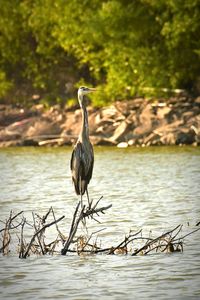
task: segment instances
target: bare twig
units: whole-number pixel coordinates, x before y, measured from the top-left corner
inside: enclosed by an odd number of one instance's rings
[[[9,220],[10,225],[11,225],[12,221],[16,218],[24,212],[22,211],[21,211],[12,217],[11,218],[12,212],[11,210]],[[5,230],[7,225],[6,224],[5,228],[1,229],[0,232],[0,233]],[[7,229],[12,229],[14,228],[10,228],[10,227]]]
[[[22,223],[21,232],[20,244],[19,253],[19,258],[23,258],[24,252],[25,250],[24,239],[23,235],[25,223],[26,223],[26,220],[25,217]]]
[[[37,235],[41,233],[42,231],[51,226],[55,224],[56,223],[60,222],[65,216],[63,216],[58,219],[52,222],[45,225],[34,234],[29,244],[27,249],[22,258],[26,258],[29,253],[31,247]]]
[[[59,229],[58,225],[56,222],[55,224],[59,237],[61,238],[63,245],[66,239],[65,237]],[[54,221],[55,219],[56,221],[55,214],[52,206],[51,209],[53,215]]]
[[[103,228],[89,234],[88,229],[86,234],[77,235],[78,230],[81,222],[86,226],[86,219],[91,217],[91,219],[100,222],[96,219],[100,214],[104,214],[112,205],[98,207],[101,197],[94,204],[94,201],[90,202],[87,208],[84,204],[81,208],[80,202],[77,203],[69,229],[69,234],[66,239],[59,228],[58,223],[65,217],[63,216],[58,219],[56,219],[54,211],[51,206],[48,212],[42,217],[36,213],[32,213],[33,219],[32,225],[22,215],[20,219],[15,219],[23,213],[22,211],[14,215],[12,211],[6,221],[2,222],[4,227],[1,231],[1,246],[0,251],[5,255],[9,253],[11,248],[10,244],[15,242],[15,238],[11,240],[13,234],[17,235],[19,242],[19,258],[25,258],[32,254],[37,255],[54,254],[58,254],[57,246],[64,246],[60,254],[65,255],[68,253],[75,253],[79,254],[83,253],[88,254],[96,254],[100,253],[109,254],[129,254],[133,256],[140,254],[147,255],[153,252],[179,252],[183,251],[184,239],[190,235],[200,230],[199,227],[188,233],[180,236],[183,226],[184,225],[179,225],[172,229],[152,239],[152,235],[147,236],[143,236],[142,229],[135,233],[131,231],[123,237],[122,241],[115,246],[102,248],[101,241],[97,243],[98,233],[106,228]],[[46,238],[46,229],[54,224],[57,232],[56,239],[45,244]],[[24,234],[26,226],[30,226],[34,231],[29,243],[27,245]],[[46,223],[50,215],[53,216],[53,221]],[[138,242],[139,248],[134,251],[132,246],[133,244],[135,249]],[[75,249],[71,249],[73,244]]]
[[[43,254],[44,256],[45,252],[42,245],[41,240],[41,235],[43,234],[44,230],[40,232],[40,238],[38,233],[37,235],[37,238],[39,246],[40,246],[42,254]],[[36,233],[39,229],[39,226],[37,230],[35,219],[34,213],[32,211],[33,222],[35,230]]]
[[[146,249],[156,242],[160,240],[167,235],[171,234],[173,232],[181,226],[182,225],[179,225],[177,226],[173,229],[167,232],[152,240],[143,246],[139,249],[135,251],[132,255],[133,256],[134,256]]]
[[[108,254],[114,254],[114,252],[118,249],[122,248],[127,247],[128,244],[133,241],[133,237],[134,237],[141,233],[142,231],[142,229],[138,231],[138,232],[134,234],[130,234],[127,236],[125,236],[124,240],[119,244],[115,247],[112,247],[110,253]]]
[[[61,254],[64,255],[66,255],[67,251],[68,251],[69,247],[73,240],[78,228],[80,221],[85,220],[85,218],[91,216],[93,217],[94,214],[98,214],[99,212],[104,213],[105,210],[109,209],[112,205],[107,205],[109,206],[98,208],[97,210],[97,205],[101,199],[101,197],[97,202],[92,208],[88,207],[85,212],[85,205],[82,207],[78,217],[77,218],[78,209],[79,211],[80,202],[77,204],[71,225],[71,226],[68,238],[65,244],[63,249],[61,250]]]
[[[80,202],[79,202],[76,208],[73,218],[70,230],[69,236],[65,244],[63,249],[61,250],[61,254],[64,255],[66,255],[67,251],[68,251],[69,247],[72,242],[78,228],[78,226],[80,222],[83,218],[83,214],[85,207],[84,205],[81,209],[81,211],[78,218],[77,219],[77,214],[79,206],[80,206]]]

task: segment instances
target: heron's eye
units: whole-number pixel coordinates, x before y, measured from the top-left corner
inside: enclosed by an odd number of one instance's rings
[[[81,90],[85,92],[87,92],[89,89],[86,87],[80,87]]]

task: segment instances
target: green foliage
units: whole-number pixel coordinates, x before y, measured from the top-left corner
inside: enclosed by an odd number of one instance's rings
[[[2,71],[0,69],[0,99],[8,92],[10,91],[13,85],[12,86],[12,82],[7,80],[6,78],[6,74]]]
[[[64,102],[73,96],[78,83],[84,82],[85,84],[98,86],[99,92],[93,97],[95,105],[101,105],[119,99],[127,99],[139,94],[145,95],[146,91],[151,89],[158,92],[163,88],[183,88],[192,89],[200,76],[200,41],[199,37],[200,27],[200,17],[199,0],[111,0],[107,1],[93,0],[73,0],[69,1],[63,0],[28,0],[24,1],[16,0],[9,1],[1,0],[0,12],[1,16],[0,23],[0,55],[1,81],[4,86],[1,91],[1,96],[9,97],[9,90],[12,84],[16,90],[27,90],[27,94],[38,93],[49,103],[58,102]],[[69,81],[74,87],[71,92],[66,93],[65,85]]]

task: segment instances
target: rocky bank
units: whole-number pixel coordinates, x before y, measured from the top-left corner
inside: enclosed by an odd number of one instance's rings
[[[200,97],[194,98],[182,96],[178,97],[173,97],[166,100],[149,100],[142,98],[137,98],[127,101],[119,101],[109,106],[97,109],[97,108],[88,107],[90,130],[90,137],[93,145],[115,145],[119,147],[135,146],[166,145],[180,145],[187,144],[200,145]],[[78,136],[81,125],[81,113],[80,109],[68,108],[61,109],[58,105],[54,106],[47,110],[43,105],[37,104],[30,109],[13,107],[8,105],[0,105],[0,147],[15,146],[61,146],[74,144]]]

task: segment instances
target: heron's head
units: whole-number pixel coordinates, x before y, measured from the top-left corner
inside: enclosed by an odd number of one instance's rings
[[[81,86],[78,90],[78,95],[84,96],[85,95],[92,92],[96,91],[96,89],[94,88],[90,88],[82,86],[82,88]]]
[[[81,106],[82,106],[83,96],[92,92],[96,91],[96,89],[94,88],[90,88],[82,86],[82,88],[81,86],[78,90],[78,98],[80,105]]]

